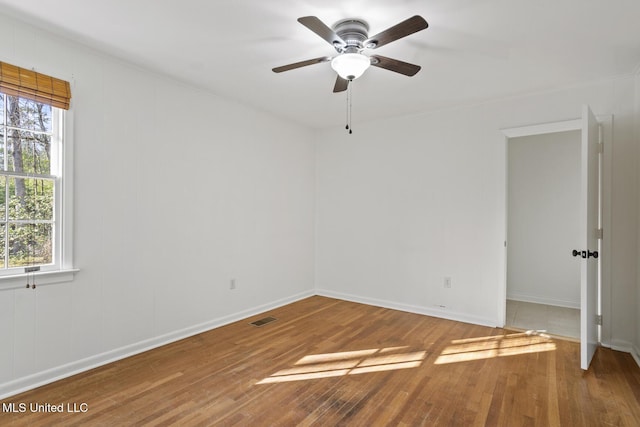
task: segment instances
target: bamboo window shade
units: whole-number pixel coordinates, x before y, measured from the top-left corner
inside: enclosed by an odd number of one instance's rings
[[[63,109],[68,110],[70,105],[71,93],[69,82],[30,70],[12,65],[4,62],[0,62],[0,92],[4,93],[11,96],[17,96]]]

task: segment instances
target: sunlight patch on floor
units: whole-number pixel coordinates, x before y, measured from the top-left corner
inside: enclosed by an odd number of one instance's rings
[[[307,355],[296,362],[293,367],[281,370],[258,382],[257,384],[263,384],[306,380],[395,370],[415,368],[420,366],[427,355],[426,351],[407,352],[405,347],[391,347],[387,348],[373,349],[312,355]]]
[[[526,331],[528,332],[496,336],[492,336],[457,340],[453,340],[449,346],[445,348],[433,364],[443,364],[463,362],[476,360],[525,354],[552,351],[556,350],[556,345],[550,337],[544,333],[539,331]]]

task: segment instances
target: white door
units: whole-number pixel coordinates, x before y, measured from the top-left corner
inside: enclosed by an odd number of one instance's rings
[[[598,313],[598,263],[600,259],[598,252],[598,236],[597,232],[599,211],[599,155],[598,146],[600,132],[598,122],[588,106],[583,106],[582,117],[581,172],[581,247],[578,251],[581,261],[581,368],[587,371],[598,344],[598,331],[596,317]]]

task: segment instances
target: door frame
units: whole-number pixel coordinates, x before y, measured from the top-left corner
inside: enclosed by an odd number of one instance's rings
[[[603,237],[600,241],[600,261],[599,312],[602,316],[602,324],[600,330],[600,343],[605,346],[610,347],[611,337],[611,288],[610,284],[611,244],[611,200],[612,166],[612,137],[613,115],[598,115],[596,118],[601,127],[603,147],[603,153],[601,157],[600,192],[600,226],[603,230]],[[504,137],[504,211],[503,270],[498,301],[498,325],[504,328],[506,321],[507,279],[507,247],[508,237],[507,233],[508,219],[508,144],[510,138],[529,136],[577,130],[582,131],[582,118],[500,129]]]

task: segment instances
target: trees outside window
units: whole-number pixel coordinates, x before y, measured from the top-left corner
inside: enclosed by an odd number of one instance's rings
[[[42,103],[0,93],[0,102],[2,109],[0,116],[0,274],[10,273],[13,269],[36,265],[44,266],[57,264],[58,247],[56,240],[60,233],[56,228],[59,208],[56,198],[60,191],[61,168],[59,151],[61,142],[60,121],[61,110]]]

